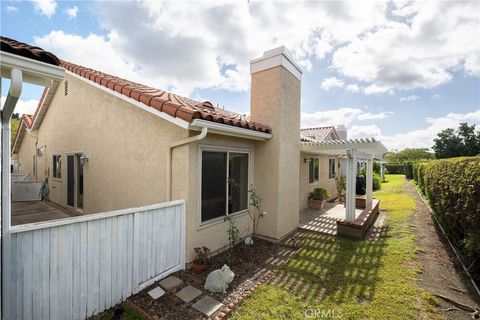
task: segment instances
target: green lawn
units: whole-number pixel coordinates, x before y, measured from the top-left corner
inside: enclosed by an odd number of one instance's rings
[[[374,195],[381,200],[380,207],[389,212],[384,230],[385,236],[375,241],[361,241],[332,239],[326,236],[311,236],[304,241],[304,245],[298,254],[287,263],[280,271],[280,277],[275,283],[261,286],[243,303],[233,315],[233,319],[295,319],[341,317],[347,319],[441,319],[439,315],[434,312],[434,298],[417,286],[416,280],[420,267],[416,262],[415,230],[410,221],[415,205],[415,200],[404,193],[404,175],[387,175],[387,182],[382,184],[382,189]]]

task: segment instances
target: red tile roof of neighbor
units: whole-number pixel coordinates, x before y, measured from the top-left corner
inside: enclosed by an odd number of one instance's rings
[[[61,60],[61,66],[67,70],[104,87],[117,92],[127,97],[131,98],[157,110],[166,113],[171,116],[176,117],[191,123],[195,119],[200,119],[248,129],[267,133],[271,133],[271,128],[266,125],[251,121],[248,116],[228,111],[220,108],[216,108],[208,101],[200,102],[161,90],[130,81],[114,76],[89,68]]]
[[[338,137],[334,126],[325,126],[327,127],[323,127],[309,128],[301,129],[301,139],[299,139],[303,142],[318,142],[323,141],[327,139],[330,133],[332,133],[338,140]]]
[[[6,52],[17,55],[27,58],[54,65],[60,65],[59,59],[53,54],[38,47],[14,40],[6,37],[0,36],[0,50]]]

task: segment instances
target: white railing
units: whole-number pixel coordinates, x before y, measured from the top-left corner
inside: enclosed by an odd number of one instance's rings
[[[30,180],[30,174],[28,173],[24,174],[11,174],[11,181],[14,182],[29,182]]]
[[[9,299],[9,310],[3,310],[5,319],[82,319],[99,313],[113,306],[157,280],[185,267],[185,204],[183,200],[154,205],[31,224],[11,227],[11,274],[4,277],[10,286],[10,296],[1,298]]]

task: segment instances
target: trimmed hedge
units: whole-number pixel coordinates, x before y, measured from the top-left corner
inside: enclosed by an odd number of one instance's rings
[[[388,163],[386,164],[385,165],[386,173],[393,174],[404,174],[405,172],[404,166],[401,164],[392,163]]]
[[[480,256],[480,157],[464,157],[415,163],[413,166],[412,174],[421,191],[428,199],[432,208],[437,214],[442,225],[447,233],[460,248],[469,260],[473,261]]]

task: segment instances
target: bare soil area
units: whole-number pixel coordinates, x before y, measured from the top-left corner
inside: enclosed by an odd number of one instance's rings
[[[248,296],[252,290],[262,283],[269,280],[275,273],[276,269],[296,253],[296,248],[288,245],[256,239],[253,246],[247,246],[242,243],[238,244],[235,249],[235,259],[232,265],[227,252],[221,253],[211,258],[209,265],[203,274],[196,274],[190,269],[177,272],[172,275],[184,281],[184,285],[154,300],[148,295],[148,291],[154,288],[158,282],[128,299],[151,317],[156,316],[160,319],[206,319],[203,315],[191,307],[199,299],[207,295],[224,304],[225,307],[231,306],[242,297]],[[203,287],[207,276],[210,272],[223,266],[223,264],[228,264],[235,275],[233,282],[229,286],[226,293],[208,293]],[[185,303],[174,295],[179,290],[189,284],[202,291],[201,295],[189,303]],[[221,309],[212,316],[213,318],[224,309]]]
[[[417,244],[420,249],[419,258],[423,270],[419,280],[422,287],[433,294],[443,296],[464,305],[480,310],[480,299],[458,260],[429,211],[429,209],[421,199],[412,183],[406,183],[406,192],[415,199],[417,204],[413,218],[413,222],[417,230]],[[439,298],[439,304],[438,309],[446,319],[480,319],[480,314],[475,318],[470,312],[463,310],[458,306],[443,299]]]

